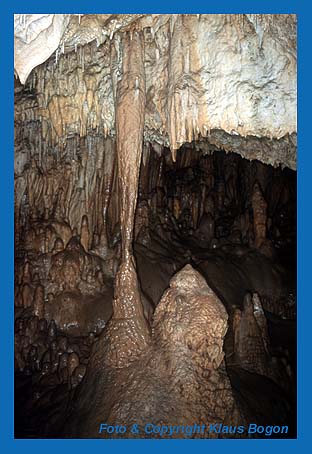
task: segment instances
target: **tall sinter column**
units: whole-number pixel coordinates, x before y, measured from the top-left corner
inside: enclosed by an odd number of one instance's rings
[[[140,32],[125,33],[122,43],[123,57],[123,65],[122,78],[118,83],[116,97],[116,121],[118,176],[120,199],[120,216],[122,251],[122,261],[115,280],[115,291],[113,305],[113,315],[108,328],[106,338],[109,338],[110,347],[107,351],[106,361],[116,367],[125,366],[130,361],[136,358],[148,343],[150,335],[148,324],[144,316],[132,248],[134,219],[137,200],[139,173],[142,153],[145,110],[145,80],[143,38]]]

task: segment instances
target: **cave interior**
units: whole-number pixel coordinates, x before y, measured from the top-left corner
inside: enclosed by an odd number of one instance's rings
[[[288,437],[296,437],[296,274],[297,175],[293,157],[293,136],[280,138],[252,135],[233,136],[219,129],[189,133],[192,118],[183,127],[185,137],[177,148],[172,146],[172,130],[158,132],[151,127],[157,83],[150,84],[155,40],[164,53],[161,35],[166,29],[172,40],[181,32],[189,37],[189,20],[198,22],[200,18],[176,18],[173,26],[164,21],[154,33],[148,23],[137,30],[141,16],[124,25],[102,43],[91,37],[84,38],[83,30],[91,30],[95,20],[93,15],[71,15],[64,40],[47,60],[33,68],[23,83],[15,76],[15,164],[15,438],[98,437],[98,422],[133,421],[135,417],[170,424],[202,421],[230,424],[234,421],[256,422],[262,425],[285,425],[289,427]],[[97,27],[111,27],[111,19],[98,14]],[[251,19],[244,18],[245,35],[251,34]],[[112,88],[108,93],[104,72],[109,71]],[[180,50],[178,44],[171,51],[171,60],[175,61]],[[175,108],[174,121],[179,122],[178,102],[174,94]],[[114,78],[119,63],[121,59],[123,77]],[[80,44],[73,44],[76,31],[80,30]],[[119,57],[115,41],[123,48],[123,57]],[[228,416],[234,402],[236,414],[232,418]],[[149,409],[136,403],[150,401]],[[112,382],[118,383],[117,391],[109,387]],[[220,387],[225,397],[217,397]],[[192,114],[186,107],[186,120]],[[234,26],[226,21],[224,28]]]

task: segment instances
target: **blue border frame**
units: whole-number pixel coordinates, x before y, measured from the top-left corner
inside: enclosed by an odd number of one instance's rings
[[[14,153],[13,143],[14,133],[13,117],[14,113],[13,94],[13,13],[140,13],[296,13],[298,17],[298,103],[299,117],[298,158],[298,332],[298,438],[294,440],[161,440],[161,450],[178,449],[203,450],[216,448],[221,452],[236,449],[243,453],[251,450],[255,452],[282,450],[307,449],[310,444],[309,432],[310,426],[311,393],[310,376],[303,366],[309,362],[309,340],[305,335],[311,315],[311,307],[312,303],[309,299],[309,264],[308,260],[311,255],[311,243],[308,238],[311,222],[310,203],[309,196],[310,170],[312,166],[312,152],[309,153],[309,130],[310,124],[308,115],[311,104],[311,77],[308,64],[311,57],[311,15],[309,15],[309,0],[294,1],[286,0],[256,0],[249,2],[242,0],[219,0],[214,3],[202,0],[158,0],[154,4],[141,1],[109,0],[64,0],[56,0],[45,3],[34,0],[2,0],[0,6],[0,48],[1,52],[0,81],[1,95],[0,174],[0,210],[2,222],[0,224],[0,274],[1,278],[0,311],[0,333],[1,337],[0,360],[1,367],[0,386],[0,446],[3,452],[15,453],[25,449],[40,453],[72,449],[76,453],[83,452],[87,449],[142,450],[148,449],[155,452],[159,450],[158,441],[150,440],[14,440],[13,383],[14,360],[13,356],[14,240],[14,193],[14,173],[13,169]]]

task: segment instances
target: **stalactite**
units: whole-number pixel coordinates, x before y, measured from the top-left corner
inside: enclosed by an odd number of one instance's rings
[[[112,189],[113,185],[114,167],[116,167],[115,143],[110,139],[108,138],[106,142],[105,154],[104,161],[104,174],[103,185],[102,190],[104,194],[103,209],[103,223],[100,229],[100,233],[104,236],[104,242],[107,247],[109,233],[108,230],[109,219],[108,216],[108,211],[111,198]]]
[[[86,215],[82,216],[80,236],[81,238],[81,243],[82,245],[85,249],[87,251],[89,250],[90,240],[90,234],[88,222],[88,219]]]

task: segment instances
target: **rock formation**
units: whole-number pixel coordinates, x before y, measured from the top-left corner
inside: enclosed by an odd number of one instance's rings
[[[291,435],[295,436],[296,318],[296,21],[295,15],[140,15],[51,15],[15,15],[15,314],[15,425],[17,437],[97,436],[100,422],[144,425],[145,420],[171,424],[244,424],[255,419],[264,424],[289,424]],[[215,436],[207,433],[193,436]]]
[[[37,145],[41,153],[48,142],[61,150],[66,137],[78,134],[83,137],[95,130],[111,135],[115,133],[115,99],[116,83],[122,70],[124,56],[123,35],[134,29],[142,30],[144,42],[144,63],[146,78],[146,108],[144,135],[146,140],[170,146],[173,153],[184,143],[208,136],[209,143],[219,148],[236,152],[249,159],[259,159],[266,163],[275,165],[282,163],[292,168],[296,165],[296,17],[292,15],[187,15],[85,15],[81,16],[45,15],[41,18],[24,15],[15,15],[15,69],[21,81],[38,94],[22,102],[16,112],[16,122],[33,122],[41,131],[42,143]],[[44,33],[49,36],[50,49],[42,45],[42,40],[46,39]],[[41,66],[36,66],[45,60],[57,48],[56,55]],[[29,43],[25,42],[24,34],[29,37]],[[35,28],[44,30],[40,34]]]
[[[65,431],[73,436],[92,437],[101,437],[98,424],[106,422],[113,425],[122,422],[129,427],[136,423],[143,434],[146,422],[157,424],[193,425],[195,420],[197,424],[237,424],[244,423],[244,418],[236,402],[226,373],[224,361],[223,342],[227,327],[227,314],[223,305],[208,286],[203,277],[188,264],[171,279],[170,286],[163,295],[155,312],[152,327],[152,342],[143,352],[133,344],[132,333],[123,332],[123,342],[137,351],[137,357],[132,354],[124,364],[111,362],[111,323],[115,326],[113,319],[94,348],[87,373]]]

